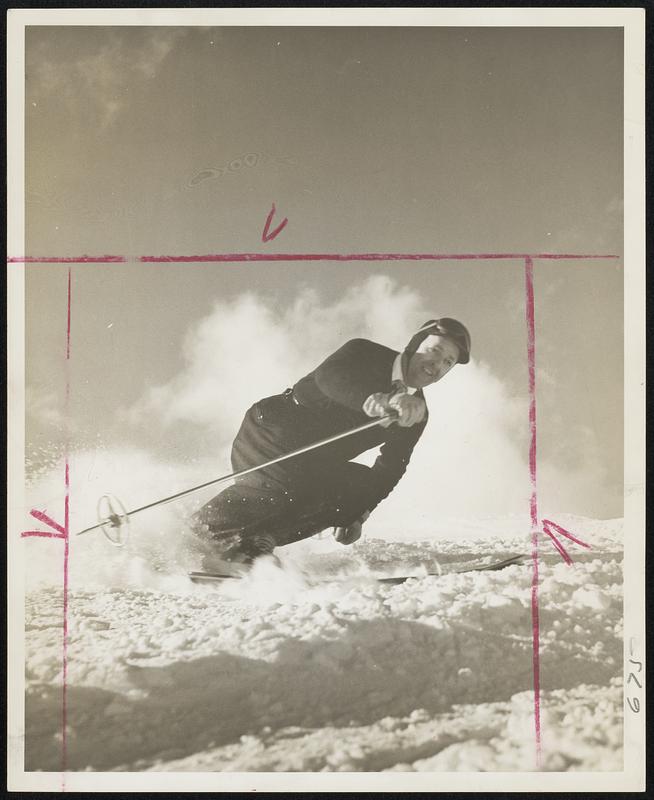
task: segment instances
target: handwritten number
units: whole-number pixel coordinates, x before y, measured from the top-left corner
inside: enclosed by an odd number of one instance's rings
[[[640,703],[638,699],[639,698],[633,698],[633,706],[630,698],[627,698],[627,702],[630,708],[633,712],[638,713],[640,710]]]
[[[642,688],[642,685],[634,674],[630,672],[627,681],[627,685],[632,679],[636,683],[639,688]]]

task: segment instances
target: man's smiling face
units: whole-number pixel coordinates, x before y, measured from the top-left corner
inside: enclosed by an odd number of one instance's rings
[[[440,380],[457,363],[459,355],[459,348],[450,337],[434,334],[426,337],[420,344],[415,353],[411,358],[408,365],[406,380],[407,385],[416,388],[423,388]]]

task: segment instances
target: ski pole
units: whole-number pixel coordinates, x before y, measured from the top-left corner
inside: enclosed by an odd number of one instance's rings
[[[133,515],[160,505],[168,503],[212,485],[216,485],[245,475],[313,450],[346,437],[373,427],[387,420],[393,420],[397,419],[397,414],[389,414],[375,420],[308,445],[270,460],[262,464],[231,473],[182,491],[162,499],[126,512],[123,516],[128,518]],[[114,514],[103,521],[77,532],[76,536],[101,528],[108,524],[112,524],[116,528],[120,523],[120,515]]]

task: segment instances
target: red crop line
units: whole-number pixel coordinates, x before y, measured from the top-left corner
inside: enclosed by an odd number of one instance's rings
[[[528,258],[535,260],[569,260],[620,259],[619,255],[607,254],[550,253],[529,254],[525,253],[477,253],[455,254],[427,253],[266,253],[227,253],[223,254],[177,255],[147,255],[135,257],[118,256],[40,257],[9,257],[7,263],[49,264],[54,263],[126,263],[131,260],[143,263],[234,263],[243,262],[315,261],[353,262],[360,261],[438,261],[495,260],[524,260]]]
[[[531,607],[532,615],[532,663],[534,698],[534,718],[536,753],[536,767],[540,769],[541,757],[540,673],[540,647],[539,602],[538,592],[539,580],[537,478],[537,441],[536,408],[535,349],[535,307],[533,273],[533,260],[528,256],[525,260],[525,282],[529,392],[529,425],[530,433],[529,464],[531,487],[530,510],[531,523],[532,563]]]
[[[409,260],[413,261],[430,260],[509,260],[518,259],[523,260],[528,257],[536,259],[614,259],[619,257],[614,255],[564,254],[539,254],[531,256],[523,253],[478,253],[456,254],[428,253],[278,253],[271,254],[260,253],[233,253],[227,254],[184,255],[178,256],[141,256],[138,261],[150,263],[225,262],[307,261],[339,261],[343,262],[362,261]]]

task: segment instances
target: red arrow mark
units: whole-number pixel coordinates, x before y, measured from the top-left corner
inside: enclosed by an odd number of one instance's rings
[[[54,538],[67,539],[66,529],[46,514],[33,508],[30,512],[31,516],[47,525],[57,532],[30,530],[21,532],[21,537],[31,537]]]
[[[262,242],[266,243],[272,240],[278,236],[288,223],[288,219],[284,218],[282,222],[272,231],[270,231],[270,225],[276,209],[274,203],[273,204],[271,210],[267,218],[262,234]]]
[[[31,516],[47,525],[58,533],[54,534],[44,532],[32,531],[26,531],[21,534],[23,536],[35,535],[44,536],[49,536],[57,538],[63,538],[66,536],[66,532],[65,528],[44,513],[33,508],[30,512]]]
[[[585,548],[591,549],[591,546],[577,538],[568,531],[550,520],[542,520],[543,528],[543,532],[550,537],[555,547],[567,564],[570,565],[574,562],[564,547],[555,534],[554,531],[560,535]]]

